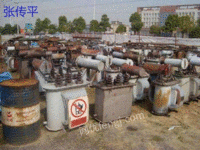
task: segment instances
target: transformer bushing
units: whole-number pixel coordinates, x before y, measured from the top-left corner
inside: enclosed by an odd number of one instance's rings
[[[42,87],[45,91],[46,92],[47,112],[47,121],[45,122],[44,123],[47,129],[51,131],[56,131],[64,129],[64,126],[67,125],[70,129],[78,127],[87,123],[89,119],[89,106],[87,93],[85,88],[91,83],[87,81],[82,79],[82,75],[79,68],[74,72],[79,72],[74,74],[70,71],[72,69],[68,69],[63,78],[59,75],[56,76],[55,81],[56,79],[55,83],[56,84],[47,82],[42,74],[38,71],[35,72],[36,76],[37,76]],[[77,60],[78,66],[92,69],[100,71],[104,68],[104,64],[102,62],[95,60],[95,61],[82,58]],[[75,78],[72,77],[76,74]]]

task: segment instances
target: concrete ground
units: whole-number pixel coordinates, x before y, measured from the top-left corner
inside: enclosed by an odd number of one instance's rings
[[[170,117],[160,116],[155,116],[151,114],[151,105],[147,99],[139,103],[134,104],[132,107],[132,114],[129,118],[117,120],[111,124],[100,124],[95,120],[92,117],[94,113],[94,102],[95,96],[93,88],[88,88],[87,90],[90,103],[90,119],[86,126],[72,130],[67,129],[56,132],[51,132],[46,129],[42,124],[46,117],[46,106],[45,97],[43,96],[40,97],[41,101],[41,135],[38,140],[32,143],[25,145],[17,146],[13,146],[5,142],[3,138],[2,124],[0,122],[0,150],[47,150],[77,150],[79,149],[84,150],[89,149],[94,150],[98,149],[115,150],[130,150],[128,149],[137,150],[189,150],[200,150],[200,103],[195,102],[191,102],[190,105],[185,105],[178,109],[178,113],[174,112],[170,112]],[[14,78],[18,76],[17,74],[13,74]]]

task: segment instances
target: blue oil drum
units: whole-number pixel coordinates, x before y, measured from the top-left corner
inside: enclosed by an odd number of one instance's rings
[[[2,88],[1,96],[2,104],[2,117],[3,133],[5,141],[6,141],[11,144],[17,145],[26,144],[31,142],[34,141],[40,137],[40,113],[39,92],[39,88],[38,81],[34,79],[13,79],[11,80],[3,81],[0,85]]]

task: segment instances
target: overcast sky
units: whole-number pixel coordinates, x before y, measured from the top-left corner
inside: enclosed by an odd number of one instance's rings
[[[18,22],[21,28],[24,28],[25,23],[31,23],[35,26],[35,20],[38,18],[43,19],[46,17],[50,19],[52,24],[58,24],[58,17],[62,15],[66,16],[68,21],[81,16],[85,19],[88,25],[94,16],[94,0],[0,0],[0,26],[4,26],[7,23],[11,23],[13,25]],[[200,0],[96,0],[96,4],[95,17],[96,20],[100,21],[102,15],[106,13],[111,21],[120,21],[125,24],[129,25],[129,18],[131,14],[137,11],[137,7],[155,6],[170,5],[193,4],[200,4]],[[7,14],[4,13],[4,6],[11,6],[16,8],[16,6],[21,6],[25,7],[30,6],[37,6],[38,14],[34,14],[34,17],[31,17],[31,14],[25,14],[25,17],[20,16],[16,17],[3,17]],[[19,1],[19,4],[14,3]]]

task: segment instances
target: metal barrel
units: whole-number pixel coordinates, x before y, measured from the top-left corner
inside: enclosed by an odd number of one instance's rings
[[[11,144],[18,145],[22,144],[26,144],[36,140],[40,135],[40,107],[39,98],[38,81],[34,79],[15,79],[11,80],[3,81],[0,85],[2,88],[1,96],[2,104],[2,117],[3,133],[5,141],[6,141]]]

